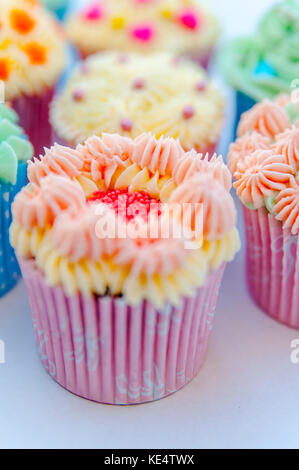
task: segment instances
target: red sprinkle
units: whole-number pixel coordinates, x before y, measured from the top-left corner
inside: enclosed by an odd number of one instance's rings
[[[184,27],[191,30],[195,30],[199,28],[200,24],[200,19],[197,13],[197,12],[194,11],[190,9],[185,9],[178,15],[178,19]]]
[[[195,86],[197,91],[203,91],[205,90],[207,85],[205,81],[199,81],[195,84],[197,85]]]
[[[122,130],[126,132],[130,132],[131,131],[133,127],[133,123],[131,119],[127,118],[124,118],[121,122],[121,126]]]
[[[75,101],[82,101],[84,97],[84,92],[82,90],[78,89],[74,91],[72,96]]]
[[[187,105],[183,110],[183,115],[184,119],[189,119],[193,117],[195,113],[195,110],[193,106],[191,105]]]
[[[88,202],[95,201],[100,201],[114,210],[116,214],[120,215],[128,222],[132,221],[137,216],[141,217],[146,221],[151,211],[155,211],[158,217],[161,215],[161,202],[152,198],[147,192],[139,192],[129,193],[127,189],[121,189],[119,190],[97,191],[87,199]]]
[[[140,89],[144,88],[145,84],[144,80],[141,78],[136,79],[133,83],[133,88],[136,89]]]

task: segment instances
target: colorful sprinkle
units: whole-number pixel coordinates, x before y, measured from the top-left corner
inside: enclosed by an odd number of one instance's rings
[[[37,43],[28,43],[23,48],[30,60],[30,63],[34,65],[42,65],[46,63],[47,59],[47,51],[46,47]]]
[[[83,100],[84,96],[84,92],[82,90],[78,89],[76,91],[75,89],[72,95],[73,99],[78,102]]]
[[[202,80],[203,81],[198,81],[195,86],[196,90],[199,91],[205,91],[207,86],[207,83],[206,82]]]
[[[131,119],[127,118],[124,118],[121,122],[121,126],[122,130],[126,132],[130,132],[131,131],[133,127],[133,123]]]
[[[92,21],[101,19],[103,15],[103,10],[101,6],[97,3],[95,2],[89,5],[83,10],[82,15],[85,19],[90,20]]]
[[[200,20],[198,14],[194,11],[190,9],[184,9],[184,10],[180,12],[178,16],[178,20],[182,25],[188,29],[193,30],[195,30],[199,28],[200,24]]]
[[[11,25],[13,29],[15,29],[18,33],[23,34],[27,34],[31,32],[35,25],[35,21],[26,11],[18,9],[16,9],[11,11],[10,18]]]
[[[193,117],[195,113],[195,109],[192,105],[188,105],[184,107],[183,112],[183,118],[185,119],[189,119]]]
[[[119,30],[124,28],[125,24],[125,18],[121,16],[117,16],[117,17],[112,18],[111,23],[113,29],[115,30]]]
[[[83,75],[84,73],[84,75],[89,73],[90,69],[86,62],[83,62],[80,66],[80,70]]]
[[[4,58],[0,58],[0,79],[4,81],[7,81],[9,77],[11,70],[9,60]]]
[[[151,25],[147,25],[143,24],[145,25],[138,25],[132,28],[131,33],[134,39],[135,39],[142,42],[147,42],[151,40],[153,38],[154,34],[154,29]]]
[[[136,79],[133,83],[133,88],[136,89],[143,89],[145,85],[145,81],[141,78]]]

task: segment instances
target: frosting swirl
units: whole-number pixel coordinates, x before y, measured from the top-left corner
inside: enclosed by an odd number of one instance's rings
[[[276,219],[282,221],[284,228],[290,228],[292,234],[297,235],[299,232],[299,189],[298,178],[296,181],[293,177],[291,180],[290,186],[281,191],[275,200],[275,204],[272,211],[276,214]]]

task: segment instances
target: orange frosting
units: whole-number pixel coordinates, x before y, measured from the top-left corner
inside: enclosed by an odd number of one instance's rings
[[[266,137],[273,139],[278,134],[284,131],[286,128],[291,126],[290,120],[285,110],[277,103],[266,100],[256,105],[250,110],[242,115],[238,128],[238,135],[239,137],[248,132],[256,131]]]
[[[255,150],[250,156],[239,162],[235,176],[236,181],[234,185],[238,195],[244,204],[253,204],[254,208],[261,208],[264,204],[264,197],[271,197],[277,192],[284,190],[287,187],[294,172],[291,166],[287,164],[285,158],[280,155],[273,155],[272,150]]]
[[[244,160],[244,158],[251,154],[256,150],[261,149],[268,149],[270,144],[269,138],[258,133],[255,131],[251,134],[247,133],[240,137],[233,143],[230,146],[228,157],[228,166],[233,176],[237,169],[238,162]]]
[[[286,159],[287,163],[293,167],[297,172],[299,169],[299,132],[297,127],[293,126],[292,128],[284,131],[284,132],[277,136],[276,142],[274,146],[274,152],[283,155]]]
[[[299,233],[299,182],[292,177],[290,186],[282,191],[280,193],[276,199],[276,203],[273,209],[277,219],[283,222],[283,228],[290,228],[292,233],[294,235]]]

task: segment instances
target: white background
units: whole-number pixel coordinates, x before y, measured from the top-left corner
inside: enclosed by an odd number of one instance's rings
[[[223,448],[277,448],[299,447],[298,405],[299,387],[299,365],[293,365],[290,360],[290,342],[299,336],[299,331],[292,330],[273,321],[259,311],[250,300],[245,285],[243,258],[242,252],[227,269],[221,292],[207,360],[197,378],[183,390],[166,399],[146,405],[127,407],[117,407],[95,404],[72,395],[61,388],[47,376],[40,363],[36,353],[26,293],[22,283],[0,301],[0,338],[6,342],[6,364],[0,364],[0,448],[7,448]],[[220,15],[227,35],[233,35],[252,30],[257,18],[272,2],[267,0],[245,2],[238,0],[210,0],[209,4]]]

